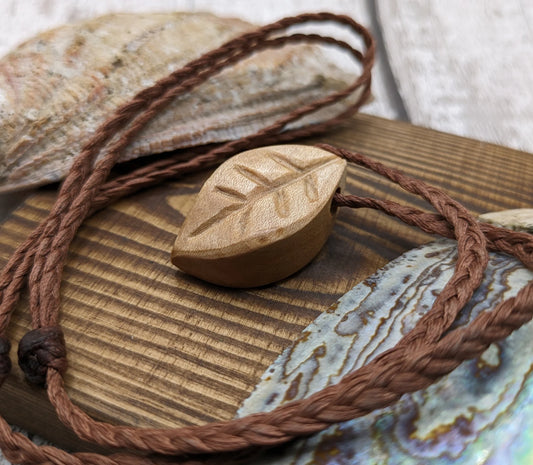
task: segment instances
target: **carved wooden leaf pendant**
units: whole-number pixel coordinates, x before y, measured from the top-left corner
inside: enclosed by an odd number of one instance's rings
[[[309,262],[319,251],[325,242],[332,227],[335,215],[331,207],[332,198],[337,189],[344,186],[346,162],[329,152],[313,147],[294,145],[281,145],[249,150],[233,157],[220,166],[206,182],[200,192],[178,235],[172,253],[172,262],[182,270],[194,276],[216,284],[234,287],[252,287],[268,284],[291,275]]]

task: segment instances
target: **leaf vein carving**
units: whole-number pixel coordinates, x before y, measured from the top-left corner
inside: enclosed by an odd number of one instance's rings
[[[274,201],[275,209],[277,213],[281,218],[285,218],[289,216],[290,212],[290,198],[287,196],[286,189],[280,189],[275,192],[274,197]]]
[[[309,202],[312,203],[316,202],[319,198],[318,185],[318,180],[315,172],[313,172],[304,178],[304,182],[305,194]]]
[[[280,153],[273,151],[269,152],[270,158],[281,166],[291,171],[302,173],[304,169],[297,165],[289,158]]]
[[[199,235],[218,223],[232,212],[240,209],[242,204],[238,203],[234,203],[225,207],[220,210],[214,215],[209,218],[192,231],[190,235],[192,237]]]
[[[239,222],[241,233],[244,236],[248,227],[252,209],[250,204],[247,204],[239,219]]]
[[[240,174],[251,181],[259,186],[267,186],[272,183],[267,177],[263,175],[259,172],[243,165],[235,165],[235,170]]]
[[[276,161],[283,163],[286,168],[290,170],[288,174],[272,180],[258,171],[241,164],[235,164],[234,170],[258,186],[246,195],[231,187],[216,184],[214,190],[238,201],[224,207],[193,230],[190,237],[198,236],[229,217],[240,212],[243,216],[238,220],[242,233],[246,230],[248,221],[251,216],[251,208],[258,200],[269,195],[273,197],[274,209],[280,218],[287,218],[290,214],[290,199],[286,192],[287,188],[297,182],[302,182],[305,196],[310,203],[316,202],[319,198],[318,181],[317,171],[323,169],[338,161],[329,159],[321,159],[302,168],[295,165],[291,162],[285,166],[286,157],[275,154]]]

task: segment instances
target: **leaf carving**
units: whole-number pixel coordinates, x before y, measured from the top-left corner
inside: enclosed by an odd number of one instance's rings
[[[283,278],[295,271],[293,264],[304,265],[317,253],[326,239],[333,222],[330,206],[332,195],[344,181],[345,161],[326,151],[313,147],[286,145],[256,149],[239,154],[221,165],[205,183],[179,233],[172,254],[173,263],[185,271],[211,281],[227,285],[239,285],[201,276],[205,274],[204,267],[215,268],[222,262],[246,268],[241,274],[250,274],[250,268],[261,268],[264,272],[259,274],[270,275],[268,260],[278,269]],[[306,257],[292,257],[291,252],[301,256],[304,249]],[[295,252],[288,251],[287,243]],[[229,274],[235,275],[235,271],[231,269]]]

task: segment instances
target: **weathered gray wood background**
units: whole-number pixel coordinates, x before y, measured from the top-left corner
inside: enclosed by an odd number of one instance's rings
[[[365,112],[393,119],[401,119],[440,130],[493,142],[533,152],[533,7],[533,2],[516,0],[478,0],[467,2],[460,0],[378,0],[264,0],[260,2],[245,0],[1,0],[0,5],[0,56],[18,43],[40,31],[66,22],[115,11],[207,10],[226,16],[238,16],[257,23],[266,23],[284,16],[307,11],[325,10],[348,14],[371,28],[380,43],[378,60],[374,73],[373,102],[364,108]],[[22,199],[23,194],[0,197],[0,219]]]
[[[477,0],[473,1],[453,0],[440,1],[410,0],[382,0],[376,2],[387,55],[406,114],[412,123],[533,152],[533,2],[526,0]]]

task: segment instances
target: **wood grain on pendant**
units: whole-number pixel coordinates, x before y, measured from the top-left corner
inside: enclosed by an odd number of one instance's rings
[[[266,285],[290,276],[311,261],[324,245],[333,226],[336,211],[332,206],[333,195],[345,185],[346,161],[329,152],[315,147],[299,145],[281,145],[260,148],[240,153],[223,163],[204,184],[179,233],[172,252],[172,262],[183,271],[214,284],[232,287],[254,287]]]
[[[267,367],[296,339],[305,327],[355,285],[405,251],[430,240],[429,236],[375,211],[340,209],[329,240],[311,263],[292,276],[273,285],[255,289],[237,290],[211,285],[180,272],[170,262],[170,253],[177,231],[192,208],[201,186],[210,173],[202,173],[149,189],[115,203],[88,219],[79,231],[71,247],[62,282],[60,319],[67,342],[69,368],[65,377],[66,388],[75,403],[99,420],[139,426],[177,427],[233,417],[240,403],[247,398]],[[531,154],[362,114],[351,119],[345,126],[318,139],[301,141],[306,144],[323,142],[355,150],[440,187],[476,214],[511,208],[530,208],[533,204],[533,158]],[[31,326],[26,293],[14,314],[9,332],[15,369],[2,387],[0,413],[9,421],[71,449],[80,449],[80,442],[60,424],[43,391],[26,385],[15,361],[16,344]],[[6,262],[10,255],[51,209],[56,189],[41,189],[0,226],[0,265]],[[345,192],[395,201],[425,209],[426,203],[359,167],[348,166]],[[85,450],[96,447],[84,445]]]

